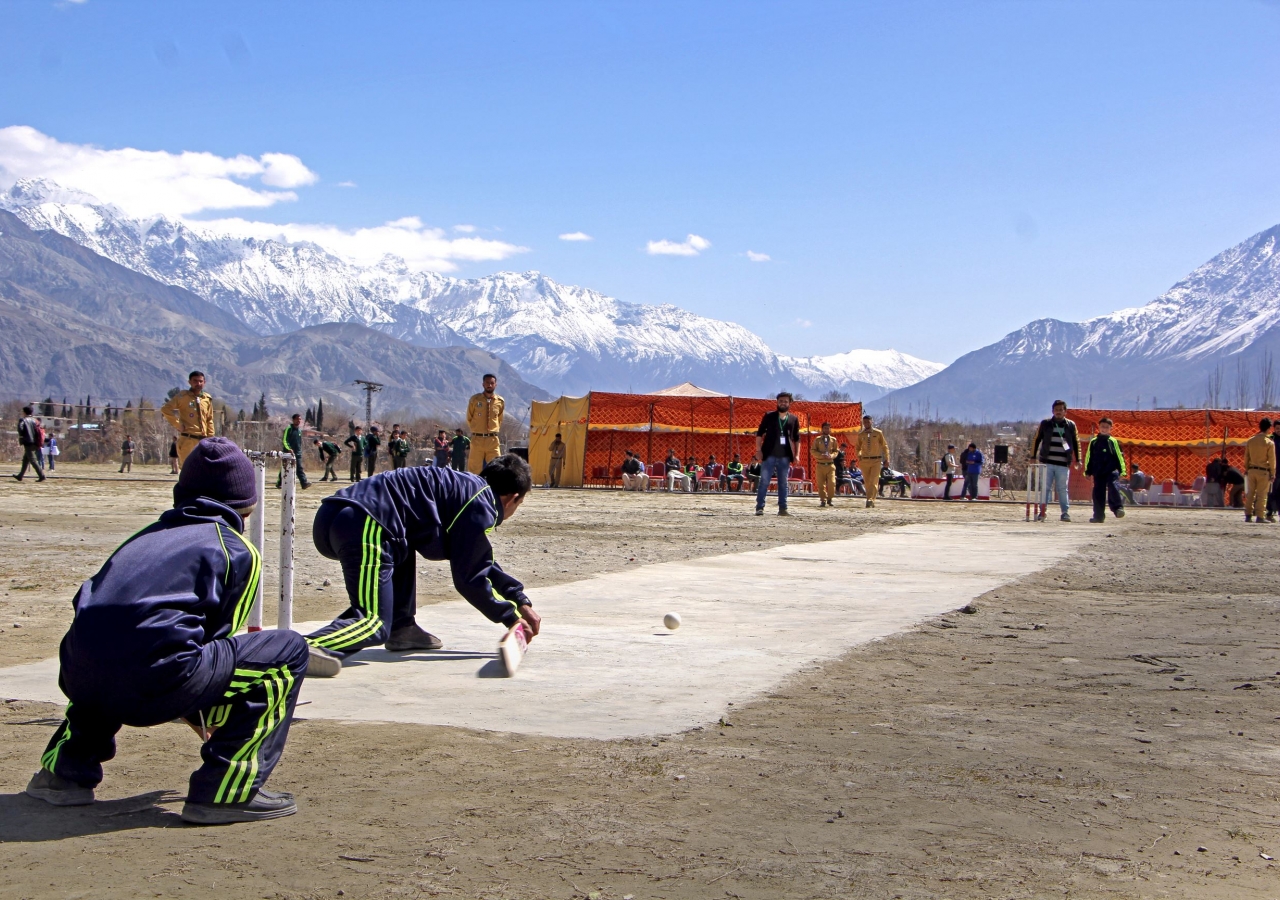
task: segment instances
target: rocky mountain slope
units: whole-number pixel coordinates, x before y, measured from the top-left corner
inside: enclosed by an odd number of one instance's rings
[[[939,373],[890,394],[873,404],[875,410],[917,408],[926,403],[936,411],[964,418],[1018,418],[1044,415],[1055,397],[1082,406],[1090,396],[1095,407],[1146,408],[1177,405],[1198,406],[1214,401],[1211,383],[1216,378],[1222,385],[1217,404],[1260,406],[1278,402],[1280,371],[1269,362],[1280,354],[1280,226],[1274,226],[1212,258],[1151,303],[1078,323],[1046,319],[1034,321],[993,344],[969,353]]]
[[[356,266],[315,245],[219,235],[165,218],[135,220],[87,195],[41,180],[23,180],[0,195],[0,208],[11,210],[33,229],[54,231],[126,267],[167,284],[183,287],[239,318],[260,334],[277,334],[324,323],[357,322],[422,347],[471,346],[491,351],[513,365],[525,378],[555,392],[579,393],[589,390],[650,390],[685,381],[739,394],[770,394],[783,385],[816,393],[837,388],[868,399],[930,373],[931,364],[887,351],[856,351],[836,357],[793,359],[778,356],[755,334],[738,325],[693,314],[672,305],[655,306],[627,303],[584,288],[560,284],[538,272],[502,273],[479,279],[457,279],[411,270],[391,255],[372,267]]]
[[[458,415],[486,371],[496,370],[511,411],[518,416],[531,399],[548,397],[495,356],[473,347],[423,348],[351,322],[309,327],[289,334],[261,337],[234,315],[182,288],[167,285],[123,267],[54,232],[35,232],[11,214],[0,210],[0,394],[13,400],[93,396],[100,400],[163,399],[170,388],[183,385],[191,367],[208,372],[212,391],[233,406],[248,408],[264,392],[272,409],[302,408],[323,397],[355,408],[364,397],[352,383],[356,377],[384,382],[388,386],[378,397],[379,409]]]

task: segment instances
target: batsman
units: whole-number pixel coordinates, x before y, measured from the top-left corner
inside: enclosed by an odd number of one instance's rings
[[[342,659],[370,646],[385,644],[387,651],[440,650],[444,642],[416,624],[416,553],[433,560],[449,560],[455,589],[490,620],[509,628],[522,619],[530,635],[537,635],[541,622],[520,582],[502,570],[494,560],[489,534],[516,512],[531,487],[530,467],[521,457],[509,453],[490,462],[478,475],[437,466],[409,467],[384,472],[338,491],[322,502],[313,523],[313,541],[322,556],[340,561],[351,606],[331,623],[306,637],[313,650],[309,671],[312,676],[329,677],[339,674]]]
[[[203,737],[202,766],[192,774],[182,820],[198,824],[224,824],[282,817],[298,811],[291,794],[263,788],[283,751],[298,693],[308,667],[309,648],[303,636],[291,631],[265,631],[236,635],[248,617],[261,572],[259,553],[242,535],[244,520],[258,499],[254,466],[231,440],[215,437],[199,441],[187,456],[174,491],[174,507],[119,547],[74,598],[74,619],[60,646],[60,687],[69,699],[64,720],[54,734],[25,793],[55,806],[91,805],[106,762],[115,755],[115,736],[122,726],[148,727],[183,718]]]

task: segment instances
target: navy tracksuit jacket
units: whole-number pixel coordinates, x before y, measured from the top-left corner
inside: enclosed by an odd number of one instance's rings
[[[147,727],[182,717],[216,731],[200,751],[205,764],[191,776],[188,799],[197,802],[240,803],[249,801],[267,779],[283,748],[309,654],[303,637],[293,632],[262,631],[233,637],[248,617],[261,571],[258,553],[242,535],[243,520],[234,510],[214,501],[202,498],[165,512],[157,522],[129,538],[80,589],[74,601],[75,617],[60,647],[60,686],[70,700],[64,720],[41,757],[44,768],[87,787],[102,781],[102,763],[115,755],[114,734],[124,725]]]
[[[384,643],[392,630],[413,623],[416,610],[416,579],[415,552],[431,560],[450,560],[453,581],[458,592],[490,620],[511,627],[520,617],[518,607],[529,602],[520,583],[494,561],[488,534],[502,522],[502,507],[485,481],[476,475],[447,468],[428,466],[397,469],[378,474],[341,490],[322,501],[313,525],[313,541],[323,557],[340,560],[351,606],[332,623],[307,637],[315,645],[343,655]]]

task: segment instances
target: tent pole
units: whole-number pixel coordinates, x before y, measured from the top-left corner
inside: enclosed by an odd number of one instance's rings
[[[652,450],[654,413],[653,412],[653,403],[651,400],[648,405],[649,409],[648,440],[648,463],[649,471],[651,471],[654,463],[654,458]]]

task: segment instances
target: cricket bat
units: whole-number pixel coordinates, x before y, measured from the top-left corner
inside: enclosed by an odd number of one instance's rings
[[[512,677],[519,666],[528,647],[529,637],[523,621],[517,621],[500,640],[498,648],[499,657],[505,670],[505,677]]]

